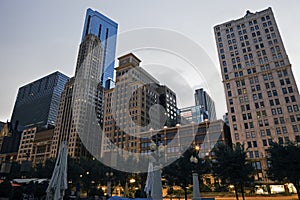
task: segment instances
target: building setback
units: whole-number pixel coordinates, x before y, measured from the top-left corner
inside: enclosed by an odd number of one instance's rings
[[[239,19],[226,22],[214,27],[215,37],[219,58],[227,104],[229,122],[234,143],[238,142],[246,144],[249,152],[248,157],[253,160],[258,173],[255,177],[257,181],[266,181],[266,171],[267,167],[266,150],[273,141],[278,142],[282,144],[289,141],[300,141],[299,127],[300,121],[299,103],[300,99],[298,89],[293,74],[290,62],[287,54],[271,8],[255,13],[247,11],[246,15]]]

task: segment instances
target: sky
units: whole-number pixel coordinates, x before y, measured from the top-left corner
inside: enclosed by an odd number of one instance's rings
[[[247,9],[253,12],[272,7],[288,54],[293,67],[294,75],[298,85],[300,81],[300,45],[299,38],[300,0],[291,0],[287,1],[273,0],[266,1],[258,0],[245,1],[237,0],[224,1],[216,0],[207,1],[191,0],[187,1],[173,0],[130,0],[126,1],[106,0],[67,0],[37,1],[29,0],[25,1],[3,0],[0,3],[0,95],[0,121],[6,121],[10,119],[19,87],[45,76],[55,71],[60,71],[70,77],[74,75],[75,65],[82,32],[86,9],[91,8],[98,11],[117,22],[119,26],[117,57],[131,51],[135,53],[143,61],[142,65],[162,83],[168,85],[177,93],[179,106],[183,107],[193,104],[193,90],[198,87],[204,87],[211,95],[215,101],[218,119],[226,112],[226,104],[221,80],[216,47],[213,31],[213,26],[230,20],[239,18],[244,16]],[[135,36],[148,42],[156,39],[155,48],[147,48],[143,42],[138,43]],[[167,41],[169,47],[163,48],[164,44],[158,41]]]

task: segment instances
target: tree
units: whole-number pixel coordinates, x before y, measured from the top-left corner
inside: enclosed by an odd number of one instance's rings
[[[39,178],[48,178],[50,179],[52,175],[55,165],[55,160],[53,159],[48,159],[45,161],[45,165],[44,163],[40,163],[36,164],[35,169],[34,168],[35,172],[35,173],[34,177]]]
[[[286,180],[292,182],[297,190],[298,198],[300,200],[300,182],[299,184],[300,178],[300,146],[296,144],[292,143],[284,144],[286,145],[281,145],[277,143],[272,143],[268,150],[269,154],[269,160],[270,166],[268,170],[268,173],[271,179],[281,181]]]
[[[228,183],[234,185],[236,195],[236,199],[238,200],[238,188],[240,188],[242,195],[243,200],[245,199],[244,194],[244,188],[245,184],[253,181],[251,174],[253,173],[254,169],[251,164],[251,163],[247,161],[247,157],[246,152],[243,145],[239,143],[236,144],[231,147],[223,143],[218,143],[214,149],[215,155],[215,162],[213,162],[213,171],[215,175]]]
[[[170,165],[164,168],[163,171],[163,175],[167,180],[170,186],[171,185],[175,185],[173,184],[180,186],[184,191],[185,195],[185,199],[187,200],[187,189],[189,185],[192,181],[192,173],[195,172],[199,174],[200,176],[202,175],[210,172],[210,168],[208,160],[206,160],[199,158],[197,163],[191,163],[190,159],[193,154],[194,154],[194,150],[193,148],[189,148],[181,157]]]
[[[12,187],[10,181],[7,179],[5,179],[0,185],[0,198],[3,197],[10,197],[12,189]]]

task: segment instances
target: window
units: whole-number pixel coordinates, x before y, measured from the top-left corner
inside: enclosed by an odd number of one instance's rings
[[[267,141],[265,138],[263,141],[262,139],[263,145],[264,146],[268,146]]]
[[[235,133],[235,139],[238,140],[239,140],[239,134],[237,133]]]
[[[246,132],[246,137],[247,139],[250,138],[250,133],[248,132]]]
[[[298,126],[296,125],[292,125],[293,131],[295,132],[299,132]]]
[[[257,142],[255,141],[253,141],[253,147],[257,147]]]
[[[250,141],[248,142],[247,143],[248,148],[252,148],[252,144]]]
[[[293,93],[293,88],[292,87],[288,87],[288,89],[289,93]]]
[[[255,158],[259,158],[259,152],[257,151],[255,151]]]
[[[230,91],[228,91],[228,96],[231,97],[232,96],[232,92]]]
[[[285,134],[287,133],[287,128],[286,127],[282,127],[282,131],[284,135]]]
[[[284,124],[285,122],[284,117],[280,117],[279,120],[281,124]]]
[[[289,97],[285,97],[285,102],[288,103],[290,102]]]
[[[234,124],[233,125],[234,130],[237,130],[237,126],[238,125]]]
[[[235,122],[236,120],[236,118],[234,114],[232,117],[232,121]]]
[[[283,138],[281,137],[278,138],[278,142],[281,146],[284,142],[283,141]]]
[[[280,127],[277,127],[276,129],[276,133],[279,134],[281,134],[281,130]]]
[[[252,117],[251,113],[247,113],[248,119],[252,119]],[[299,115],[299,117],[300,117],[300,116]]]
[[[286,88],[282,88],[282,90],[283,94],[287,94],[287,89]]]
[[[268,119],[265,119],[264,122],[265,126],[269,126]]]
[[[300,114],[298,114],[296,115],[297,121],[300,121]]]
[[[254,155],[252,151],[249,152],[249,157],[252,158],[254,158]]]
[[[290,117],[290,121],[293,122],[295,122],[296,121],[294,116],[292,114]]]

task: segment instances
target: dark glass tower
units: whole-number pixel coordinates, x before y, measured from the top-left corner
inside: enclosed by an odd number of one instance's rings
[[[195,102],[196,106],[201,106],[203,112],[204,112],[208,115],[208,119],[211,121],[213,121],[217,119],[216,115],[215,104],[211,97],[202,89],[204,88],[200,88],[200,89],[195,90],[195,95],[194,93],[195,98]]]
[[[83,30],[82,39],[82,43],[86,35],[91,34],[95,35],[100,39],[103,52],[102,55],[101,79],[101,83],[104,88],[106,81],[110,79],[114,80],[114,63],[116,47],[116,40],[117,36],[118,24],[100,13],[89,8],[86,13],[86,16]]]
[[[58,109],[61,94],[67,81],[68,81],[69,77],[57,71],[51,74],[33,82],[21,87],[18,92],[11,119],[12,126],[14,127],[18,121],[18,130],[23,130],[23,129],[35,126],[41,127],[45,127],[49,125],[55,125]]]

